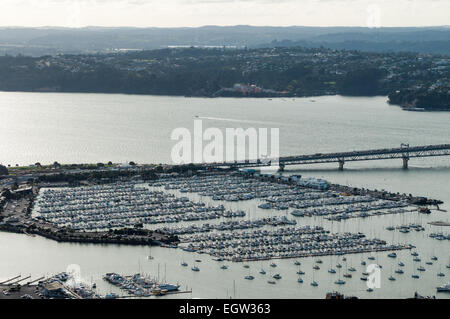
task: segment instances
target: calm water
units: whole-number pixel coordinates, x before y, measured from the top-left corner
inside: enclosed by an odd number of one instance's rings
[[[280,153],[284,155],[390,147],[396,147],[403,143],[415,145],[450,143],[450,113],[426,113],[404,112],[397,107],[387,105],[385,97],[367,98],[323,97],[311,99],[209,99],[89,94],[0,93],[0,163],[25,165],[37,162],[46,163],[124,162],[133,160],[142,163],[169,163],[172,144],[170,134],[175,127],[192,128],[194,116],[202,118],[204,127],[280,127]],[[193,294],[174,296],[181,298],[224,297],[231,296],[253,298],[323,298],[326,292],[334,289],[367,298],[380,297],[390,298],[411,296],[417,289],[421,294],[435,295],[435,287],[449,281],[450,271],[445,266],[450,260],[450,243],[427,238],[430,232],[450,230],[433,227],[425,223],[435,220],[450,221],[446,212],[434,212],[429,216],[413,214],[409,216],[396,215],[333,223],[313,218],[298,219],[299,224],[318,224],[335,231],[362,231],[370,237],[380,237],[391,242],[411,243],[416,245],[426,269],[419,280],[412,279],[411,275],[420,264],[413,263],[409,251],[399,252],[397,260],[388,259],[385,253],[377,254],[377,260],[382,266],[382,287],[369,294],[360,278],[363,268],[360,255],[348,256],[348,265],[358,269],[344,286],[339,287],[333,283],[339,276],[327,273],[330,264],[337,264],[337,257],[322,258],[324,262],[319,271],[314,272],[314,279],[320,283],[316,289],[308,284],[313,280],[312,259],[301,259],[304,284],[298,284],[294,260],[277,261],[278,267],[270,270],[269,262],[251,263],[250,273],[256,277],[252,282],[242,279],[249,272],[239,264],[230,264],[229,270],[220,270],[220,264],[205,255],[195,255],[177,250],[153,248],[151,253],[156,259],[148,261],[149,248],[106,245],[61,244],[38,237],[0,233],[0,279],[11,277],[19,273],[37,276],[64,271],[69,264],[80,264],[83,278],[88,281],[95,280],[101,292],[118,291],[100,280],[105,272],[131,274],[140,271],[156,276],[171,282],[176,282],[193,289]],[[335,165],[288,167],[287,174],[299,173],[304,175],[322,177],[337,183],[422,195],[444,200],[446,204],[442,208],[450,210],[450,158],[411,159],[409,171],[400,170],[401,160],[359,163],[347,163],[345,172],[337,172]],[[426,228],[426,232],[392,233],[383,229],[388,225],[399,225],[411,222],[420,223]],[[258,273],[261,267],[284,276],[275,286],[267,285],[267,279]],[[387,279],[400,259],[406,263],[405,275],[395,275],[397,281],[391,282]],[[196,258],[202,259],[199,273],[180,267],[180,261],[185,260],[191,265]],[[240,205],[254,216],[259,215],[258,202],[252,201]],[[424,264],[434,254],[440,259],[431,266]],[[436,277],[439,271],[445,272],[446,277]],[[449,297],[439,293],[438,297]],[[269,214],[282,214],[274,211]]]

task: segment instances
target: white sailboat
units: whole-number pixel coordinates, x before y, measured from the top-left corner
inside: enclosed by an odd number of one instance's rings
[[[149,255],[147,257],[148,260],[153,260],[154,258],[151,254],[151,247],[150,245],[149,251]]]

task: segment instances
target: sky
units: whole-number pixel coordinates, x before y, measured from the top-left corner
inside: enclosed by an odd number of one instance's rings
[[[224,25],[289,26],[293,25],[304,26],[364,26],[371,27],[394,26],[435,26],[450,25],[450,0],[0,0],[0,26],[25,26],[29,27],[46,26],[78,27],[93,26],[174,27],[195,27],[205,25]]]

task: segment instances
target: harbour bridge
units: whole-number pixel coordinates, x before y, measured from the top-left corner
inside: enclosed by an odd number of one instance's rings
[[[277,160],[268,158],[264,159],[229,162],[217,163],[210,163],[202,164],[206,167],[229,167],[233,168],[256,167],[278,165],[281,171],[287,165],[298,165],[324,163],[338,163],[339,170],[343,170],[345,162],[395,159],[401,159],[403,164],[403,169],[408,169],[408,161],[412,158],[432,157],[441,156],[450,156],[450,144],[446,144],[422,146],[414,146],[410,147],[409,144],[402,144],[399,148],[374,149],[370,150],[356,151],[333,153],[318,153],[310,155],[304,155],[281,157]]]

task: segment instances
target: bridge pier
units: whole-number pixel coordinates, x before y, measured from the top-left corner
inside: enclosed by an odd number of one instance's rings
[[[408,169],[408,165],[409,157],[404,157],[402,158],[403,162],[403,169]]]
[[[339,160],[338,164],[339,162],[339,171],[343,171],[344,170],[344,166],[345,162],[344,160]]]

